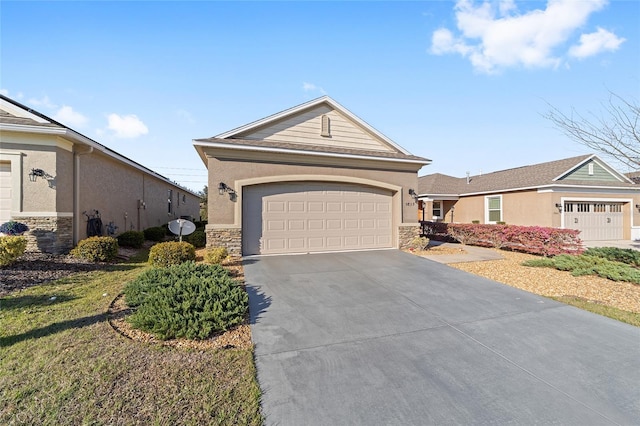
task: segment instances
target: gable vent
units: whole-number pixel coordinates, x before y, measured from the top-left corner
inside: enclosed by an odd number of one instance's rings
[[[322,115],[321,120],[321,136],[325,137],[329,137],[331,136],[330,129],[330,118],[326,115]]]

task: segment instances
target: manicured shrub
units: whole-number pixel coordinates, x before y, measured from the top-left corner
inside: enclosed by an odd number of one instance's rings
[[[191,234],[183,237],[183,241],[189,242],[197,248],[202,248],[206,246],[206,235],[204,229],[197,229]]]
[[[597,248],[589,248],[583,254],[600,257],[613,261],[620,262],[638,267],[640,267],[640,251],[630,249],[626,249],[611,247],[601,247]]]
[[[75,257],[80,258],[94,262],[98,261],[105,262],[113,260],[116,256],[118,252],[118,240],[112,237],[95,236],[79,241],[77,246],[71,251],[71,255]]]
[[[139,231],[127,231],[117,236],[119,246],[135,248],[139,248],[143,245],[145,238],[143,232]]]
[[[0,225],[0,233],[4,234],[7,236],[11,236],[20,235],[25,232],[29,229],[27,225],[20,222],[15,221],[11,220]]]
[[[149,228],[148,228],[143,231],[145,239],[148,240],[158,242],[163,240],[166,235],[166,233],[165,228],[161,227],[151,227]]]
[[[134,308],[134,313],[127,319],[134,327],[152,333],[162,340],[175,338],[206,339],[214,333],[224,331],[243,322],[248,310],[248,297],[245,291],[231,278],[226,270],[218,265],[207,265],[188,262],[164,268],[153,268],[144,272],[125,287],[125,299],[128,305]]]
[[[25,237],[21,236],[8,235],[0,237],[0,266],[6,266],[15,262],[18,258],[24,254],[27,245],[27,241]]]
[[[213,264],[219,264],[223,262],[228,256],[228,250],[224,247],[216,247],[208,250],[205,254],[204,259],[206,263]]]
[[[187,261],[191,261],[195,260],[195,248],[192,244],[185,242],[163,242],[152,246],[149,253],[149,263],[154,266],[163,267],[167,267],[180,264]]]

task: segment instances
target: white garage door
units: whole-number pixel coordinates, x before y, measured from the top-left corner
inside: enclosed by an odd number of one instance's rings
[[[610,240],[616,240],[623,239],[623,203],[580,202],[565,202],[564,208],[565,220],[565,228],[581,230],[579,237],[585,241]]]
[[[12,191],[11,164],[8,162],[1,162],[0,165],[0,224],[8,221],[11,219]]]
[[[338,183],[321,183],[298,182],[259,185],[246,187],[243,193],[243,255],[262,254],[297,253],[384,248],[392,247],[392,195],[390,191],[377,188]]]

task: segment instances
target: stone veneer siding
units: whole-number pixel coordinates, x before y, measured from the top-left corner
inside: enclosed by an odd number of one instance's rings
[[[13,217],[12,220],[26,224],[29,229],[24,235],[27,239],[27,246],[26,251],[56,254],[64,254],[69,252],[73,247],[73,217],[29,217]]]
[[[242,230],[239,228],[206,228],[206,248],[221,247],[226,247],[230,256],[242,256]]]
[[[398,229],[399,249],[407,249],[410,243],[415,237],[420,236],[421,230],[420,225],[399,225]]]

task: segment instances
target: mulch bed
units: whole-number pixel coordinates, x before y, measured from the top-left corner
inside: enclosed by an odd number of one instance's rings
[[[26,253],[14,263],[8,266],[0,267],[0,297],[18,291],[31,287],[70,276],[80,272],[87,272],[104,269],[105,263],[94,263],[75,258],[69,255],[56,255],[40,253]]]

